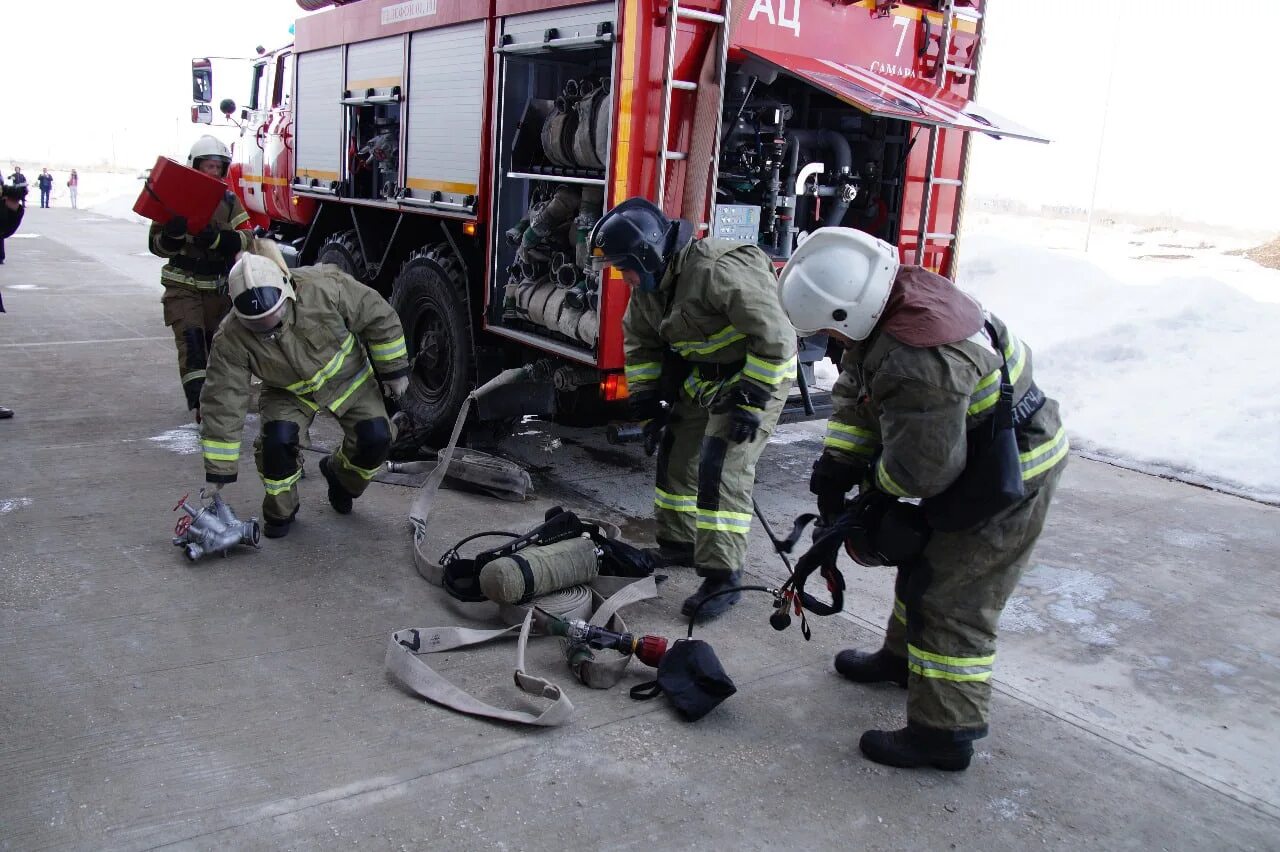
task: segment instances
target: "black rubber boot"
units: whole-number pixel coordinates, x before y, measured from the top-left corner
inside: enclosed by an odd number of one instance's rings
[[[867,758],[879,764],[902,768],[914,768],[929,767],[947,771],[963,771],[969,766],[973,753],[972,741],[958,740],[952,732],[927,729],[909,724],[904,728],[893,731],[871,730],[864,733],[859,742],[860,749]]]
[[[675,566],[694,567],[694,545],[690,543],[678,543],[659,540],[657,548],[646,548],[644,552],[653,554],[662,562],[663,566]]]
[[[320,461],[319,466],[321,472],[328,484],[328,499],[332,507],[340,514],[350,514],[353,507],[353,498],[343,487],[330,467],[330,460],[327,456]]]
[[[710,598],[709,602],[698,610],[698,622],[705,622],[721,615],[740,599],[741,591],[735,591],[717,595],[716,593],[741,584],[743,571],[739,570],[734,572],[708,572],[698,590],[683,602],[681,611],[683,616],[690,617],[701,602]]]
[[[0,406],[0,419],[7,419],[12,418],[14,414],[13,410],[6,407]]]
[[[279,520],[268,518],[264,518],[264,522],[262,532],[268,538],[284,538],[288,533],[291,525],[297,515],[298,511],[296,508],[287,519]]]
[[[871,654],[850,649],[839,652],[835,658],[834,665],[837,672],[849,680],[861,683],[878,683],[883,682],[894,683],[903,688],[907,688],[908,680],[907,659],[892,654],[888,650],[882,648]]]

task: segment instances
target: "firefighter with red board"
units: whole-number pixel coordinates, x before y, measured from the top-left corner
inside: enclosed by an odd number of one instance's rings
[[[180,379],[188,406],[200,418],[200,395],[204,384],[211,342],[219,324],[232,306],[227,294],[227,275],[237,257],[248,245],[251,235],[248,215],[240,200],[228,190],[215,210],[209,224],[196,235],[189,234],[187,218],[175,215],[163,224],[151,224],[148,247],[153,254],[166,260],[161,272],[163,314],[166,325],[172,329],[177,350]],[[214,136],[206,135],[197,140],[190,149],[187,166],[224,182],[231,162],[231,151]]]

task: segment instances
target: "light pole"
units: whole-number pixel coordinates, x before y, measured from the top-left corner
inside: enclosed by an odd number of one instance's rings
[[[1113,87],[1118,49],[1120,26],[1123,9],[1122,4],[1117,4],[1115,22],[1113,26],[1111,57],[1103,103],[1101,124],[1095,161],[1095,167],[1087,220],[1084,251],[1088,253],[1096,206],[1104,143],[1109,115],[1109,106]]]

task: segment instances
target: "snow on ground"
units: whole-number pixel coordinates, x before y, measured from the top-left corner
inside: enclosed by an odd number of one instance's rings
[[[1084,254],[1069,224],[1006,216],[979,216],[970,221],[962,248],[959,283],[1007,322],[1034,351],[1038,384],[1060,401],[1074,448],[1094,458],[1280,504],[1280,273],[1223,252],[1253,244],[1248,240],[1120,227],[1095,230],[1090,253]]]

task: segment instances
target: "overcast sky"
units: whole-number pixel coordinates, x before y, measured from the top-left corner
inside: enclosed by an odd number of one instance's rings
[[[1091,197],[1109,73],[1115,69],[1102,149],[1098,204],[1140,212],[1169,213],[1206,221],[1280,228],[1280,173],[1272,162],[1280,125],[1276,103],[1274,34],[1280,31],[1280,0],[1240,0],[1218,7],[1199,0],[989,0],[987,45],[978,101],[1054,138],[1052,145],[982,139],[975,151],[970,189],[1029,201],[1087,206]],[[42,164],[82,165],[111,160],[134,166],[149,165],[158,153],[182,153],[200,131],[189,123],[190,58],[203,55],[249,56],[256,44],[274,48],[290,41],[289,25],[299,12],[294,0],[215,0],[209,3],[169,0],[62,0],[55,4],[9,0],[0,12],[2,42],[0,164],[19,163],[36,172]],[[218,94],[243,102],[247,86],[216,67]]]

